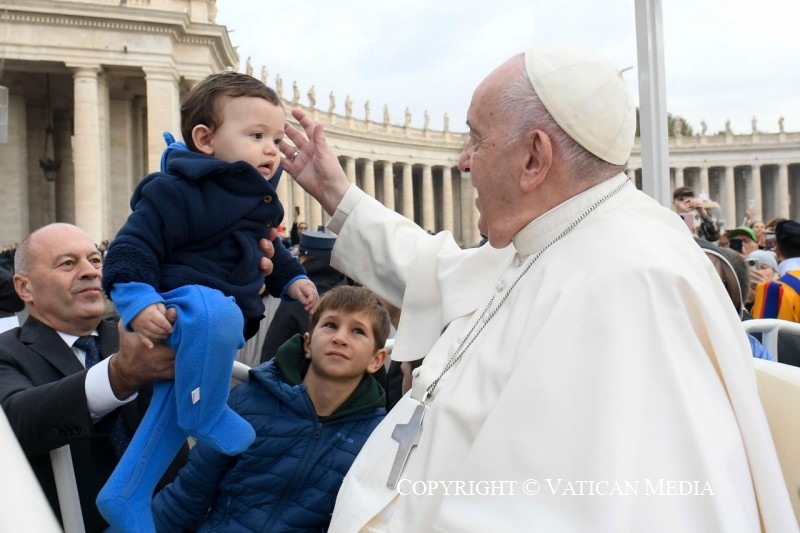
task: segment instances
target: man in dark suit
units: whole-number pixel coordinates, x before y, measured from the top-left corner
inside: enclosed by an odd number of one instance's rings
[[[0,403],[56,515],[60,514],[49,452],[65,444],[70,444],[86,532],[103,531],[107,525],[97,509],[95,499],[117,463],[121,448],[139,424],[149,402],[151,381],[172,378],[174,373],[174,353],[162,344],[148,350],[137,336],[102,318],[107,302],[101,289],[102,256],[87,233],[73,225],[57,223],[46,226],[32,233],[16,250],[14,283],[16,291],[27,305],[30,317],[23,325],[0,335]],[[185,460],[185,449],[165,477],[172,477]],[[83,346],[79,338],[93,336],[99,349]]]

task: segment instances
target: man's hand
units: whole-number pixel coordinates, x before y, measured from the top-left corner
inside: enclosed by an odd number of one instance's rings
[[[760,284],[768,281],[772,281],[772,277],[757,268],[749,268],[749,290],[744,299],[746,304],[749,304],[753,302],[755,297],[755,289]]]
[[[161,343],[157,343],[151,348],[147,346],[142,338],[135,333],[126,332],[121,320],[118,325],[119,337],[119,351],[111,359],[109,365],[109,380],[115,396],[120,400],[128,398],[146,383],[174,378],[174,368],[175,356],[173,350]],[[174,323],[177,316],[175,309],[171,308],[166,310],[165,316],[170,323]]]
[[[750,286],[752,290],[755,290],[756,286],[762,283],[774,280],[771,276],[756,268],[750,268],[749,271]]]
[[[262,238],[259,242],[259,246],[266,256],[260,260],[260,268],[264,275],[268,276],[272,273],[273,265],[271,259],[274,254],[274,249],[272,241],[279,236],[276,228],[270,228],[269,233],[269,240]],[[263,286],[261,291],[263,294]]]
[[[706,219],[708,216],[705,208],[704,207],[704,201],[698,198],[693,198],[687,202],[690,207],[696,210],[701,217],[701,218]]]
[[[305,131],[305,135],[287,122],[285,126],[286,135],[297,148],[287,143],[280,143],[280,148],[285,157],[282,162],[283,166],[301,186],[305,191],[318,200],[329,215],[333,215],[350,184],[335,154],[324,137],[322,125],[316,123],[304,112],[298,109],[293,109],[292,114]],[[294,153],[298,152],[297,156],[292,160]]]

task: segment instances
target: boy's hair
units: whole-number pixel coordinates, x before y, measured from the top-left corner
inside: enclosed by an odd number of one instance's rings
[[[220,111],[220,102],[222,97],[257,97],[262,98],[275,105],[281,107],[281,102],[274,90],[268,87],[259,80],[249,75],[232,71],[224,71],[219,73],[209,75],[188,92],[184,98],[181,107],[181,132],[186,146],[192,151],[198,151],[192,140],[192,131],[195,126],[202,124],[214,131],[221,126],[222,118]]]
[[[390,319],[389,314],[379,298],[370,291],[361,287],[347,286],[337,286],[325,293],[321,298],[318,308],[310,318],[309,331],[312,335],[317,322],[324,312],[331,310],[347,312],[365,312],[371,321],[372,331],[375,338],[375,351],[384,347],[390,330]]]

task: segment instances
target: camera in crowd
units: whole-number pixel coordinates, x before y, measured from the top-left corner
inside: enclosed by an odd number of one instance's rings
[[[767,231],[765,235],[765,244],[764,249],[769,250],[774,250],[776,243],[775,235],[774,231]]]

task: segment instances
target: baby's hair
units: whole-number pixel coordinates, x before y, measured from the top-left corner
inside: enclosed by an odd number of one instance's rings
[[[346,286],[337,286],[324,294],[316,311],[310,318],[309,331],[312,335],[317,322],[324,312],[331,310],[347,312],[363,312],[367,314],[370,320],[375,341],[375,350],[384,348],[390,329],[390,319],[389,314],[379,298],[372,292],[362,287]]]
[[[255,97],[262,98],[277,106],[281,106],[280,100],[274,90],[268,87],[259,80],[249,75],[232,71],[224,71],[219,73],[210,75],[189,91],[184,98],[181,107],[181,131],[184,141],[189,149],[194,152],[198,151],[192,139],[192,131],[194,127],[201,124],[207,126],[212,132],[221,126],[222,118],[220,111],[220,103],[223,97]]]

